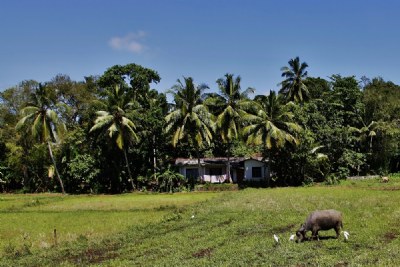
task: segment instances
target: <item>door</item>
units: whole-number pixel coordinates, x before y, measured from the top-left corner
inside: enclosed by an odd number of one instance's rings
[[[237,178],[237,183],[242,183],[244,179],[244,170],[243,168],[239,168],[236,170]]]

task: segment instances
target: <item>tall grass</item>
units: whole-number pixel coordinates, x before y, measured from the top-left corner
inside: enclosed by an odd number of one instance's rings
[[[20,232],[9,233],[8,240],[18,240],[13,247],[3,241],[1,265],[37,266],[58,265],[154,266],[341,266],[400,266],[400,233],[398,229],[400,225],[400,193],[397,189],[400,178],[392,177],[387,185],[378,180],[358,181],[347,181],[337,186],[318,186],[299,188],[250,189],[232,192],[208,193],[194,193],[167,195],[139,195],[131,194],[119,196],[35,196],[0,196],[1,218],[13,217],[16,225],[28,235],[33,236],[47,228],[52,229],[54,225],[45,221],[59,222],[58,229],[67,229],[76,236],[70,240],[60,240],[59,245],[33,249],[34,245],[28,244],[24,247],[17,242],[24,242]],[[320,232],[321,240],[296,243],[289,240],[289,236],[295,232],[311,210],[336,208],[344,214],[344,229],[351,233],[347,243],[342,236],[337,240],[333,230]],[[34,223],[32,229],[19,225],[18,216]],[[276,245],[272,234],[280,236],[280,242]],[[6,226],[12,227],[11,219],[7,219]],[[0,234],[4,236],[5,232],[1,224]],[[91,225],[93,236],[87,231]],[[36,197],[41,204],[34,204]],[[66,232],[60,230],[60,237]]]

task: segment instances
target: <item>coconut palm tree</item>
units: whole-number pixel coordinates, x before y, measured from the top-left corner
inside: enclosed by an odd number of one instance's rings
[[[230,174],[230,150],[233,141],[239,138],[242,121],[241,117],[247,107],[251,105],[251,102],[248,98],[248,94],[254,92],[254,88],[248,88],[242,92],[240,83],[242,78],[238,75],[235,79],[233,74],[226,73],[225,78],[221,78],[216,81],[219,88],[219,94],[211,95],[206,101],[207,106],[209,106],[212,111],[216,116],[216,131],[221,135],[222,141],[228,145],[228,151],[227,153],[228,157],[227,172],[229,181],[232,182]]]
[[[106,90],[106,101],[103,105],[104,109],[96,112],[97,116],[91,129],[90,132],[100,131],[114,141],[118,148],[123,151],[125,162],[132,188],[134,191],[135,187],[131,172],[127,155],[127,148],[130,144],[138,141],[138,137],[136,131],[136,125],[130,118],[135,112],[135,103],[131,102],[123,87],[118,85]]]
[[[285,66],[281,68],[282,74],[281,76],[287,78],[280,83],[282,87],[279,92],[285,96],[286,101],[302,102],[307,99],[309,93],[307,87],[304,82],[304,80],[307,76],[308,72],[304,70],[309,66],[306,62],[300,63],[299,57],[294,58],[288,61],[289,66]]]
[[[53,166],[63,194],[65,194],[63,183],[58,171],[52,150],[51,145],[53,143],[59,142],[59,138],[66,129],[65,125],[59,118],[58,114],[52,109],[55,105],[54,100],[51,96],[51,90],[40,84],[34,93],[32,93],[30,102],[21,111],[22,118],[18,122],[16,125],[16,130],[26,129],[31,133],[32,137],[42,143],[47,142],[50,157],[53,163]]]
[[[178,78],[177,84],[173,86],[169,92],[173,95],[175,104],[173,110],[165,117],[167,133],[172,133],[172,144],[175,148],[179,142],[186,138],[195,146],[198,160],[198,175],[200,175],[200,151],[204,146],[205,144],[210,145],[213,135],[214,127],[212,115],[202,101],[202,96],[204,91],[209,87],[203,84],[196,86],[193,82],[193,77],[184,78],[184,84]]]
[[[297,123],[292,122],[293,114],[285,108],[279,96],[272,90],[268,96],[262,96],[260,95],[255,97],[252,108],[242,117],[247,123],[243,130],[243,134],[248,144],[262,145],[266,151],[271,149],[274,146],[280,148],[287,142],[298,144],[299,142],[293,133],[300,131],[301,127]]]

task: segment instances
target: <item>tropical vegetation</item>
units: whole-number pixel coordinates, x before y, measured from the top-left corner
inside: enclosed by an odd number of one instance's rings
[[[168,90],[160,92],[150,87],[162,79],[156,71],[136,64],[116,65],[109,68],[100,76],[87,76],[81,81],[73,81],[68,75],[60,74],[49,81],[28,80],[10,88],[2,88],[0,98],[0,192],[63,192],[71,194],[88,193],[120,193],[134,190],[149,191],[193,190],[195,181],[182,180],[174,168],[174,159],[181,157],[201,158],[206,157],[223,157],[260,156],[267,160],[272,172],[268,186],[304,185],[318,183],[335,183],[350,176],[377,174],[381,175],[400,171],[400,133],[399,129],[400,113],[400,86],[379,77],[368,78],[333,74],[328,78],[312,77],[308,71],[308,64],[295,57],[282,68],[281,88],[276,92],[271,90],[265,95],[256,93],[269,88],[249,88],[241,90],[241,76],[228,73],[211,85],[197,84],[192,77],[184,77]]]

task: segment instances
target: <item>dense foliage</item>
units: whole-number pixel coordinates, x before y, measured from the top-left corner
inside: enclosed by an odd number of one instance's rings
[[[382,174],[399,171],[400,158],[400,101],[399,86],[382,78],[346,77],[334,74],[328,79],[309,76],[307,70],[308,65],[297,57],[288,61],[288,66],[282,68],[282,88],[277,92],[271,91],[269,95],[254,95],[255,89],[240,90],[240,75],[227,74],[213,85],[195,84],[193,77],[185,77],[168,91],[172,96],[172,103],[167,103],[167,95],[151,88],[151,84],[159,82],[161,78],[156,71],[135,64],[117,65],[107,69],[101,77],[90,76],[81,81],[73,81],[66,75],[58,75],[48,82],[26,81],[0,92],[0,191],[90,193],[118,193],[135,189],[169,191],[185,188],[185,182],[173,170],[173,159],[178,157],[243,156],[261,155],[268,160],[272,175],[270,185],[298,185],[320,182],[333,183],[340,179],[353,175]]]

